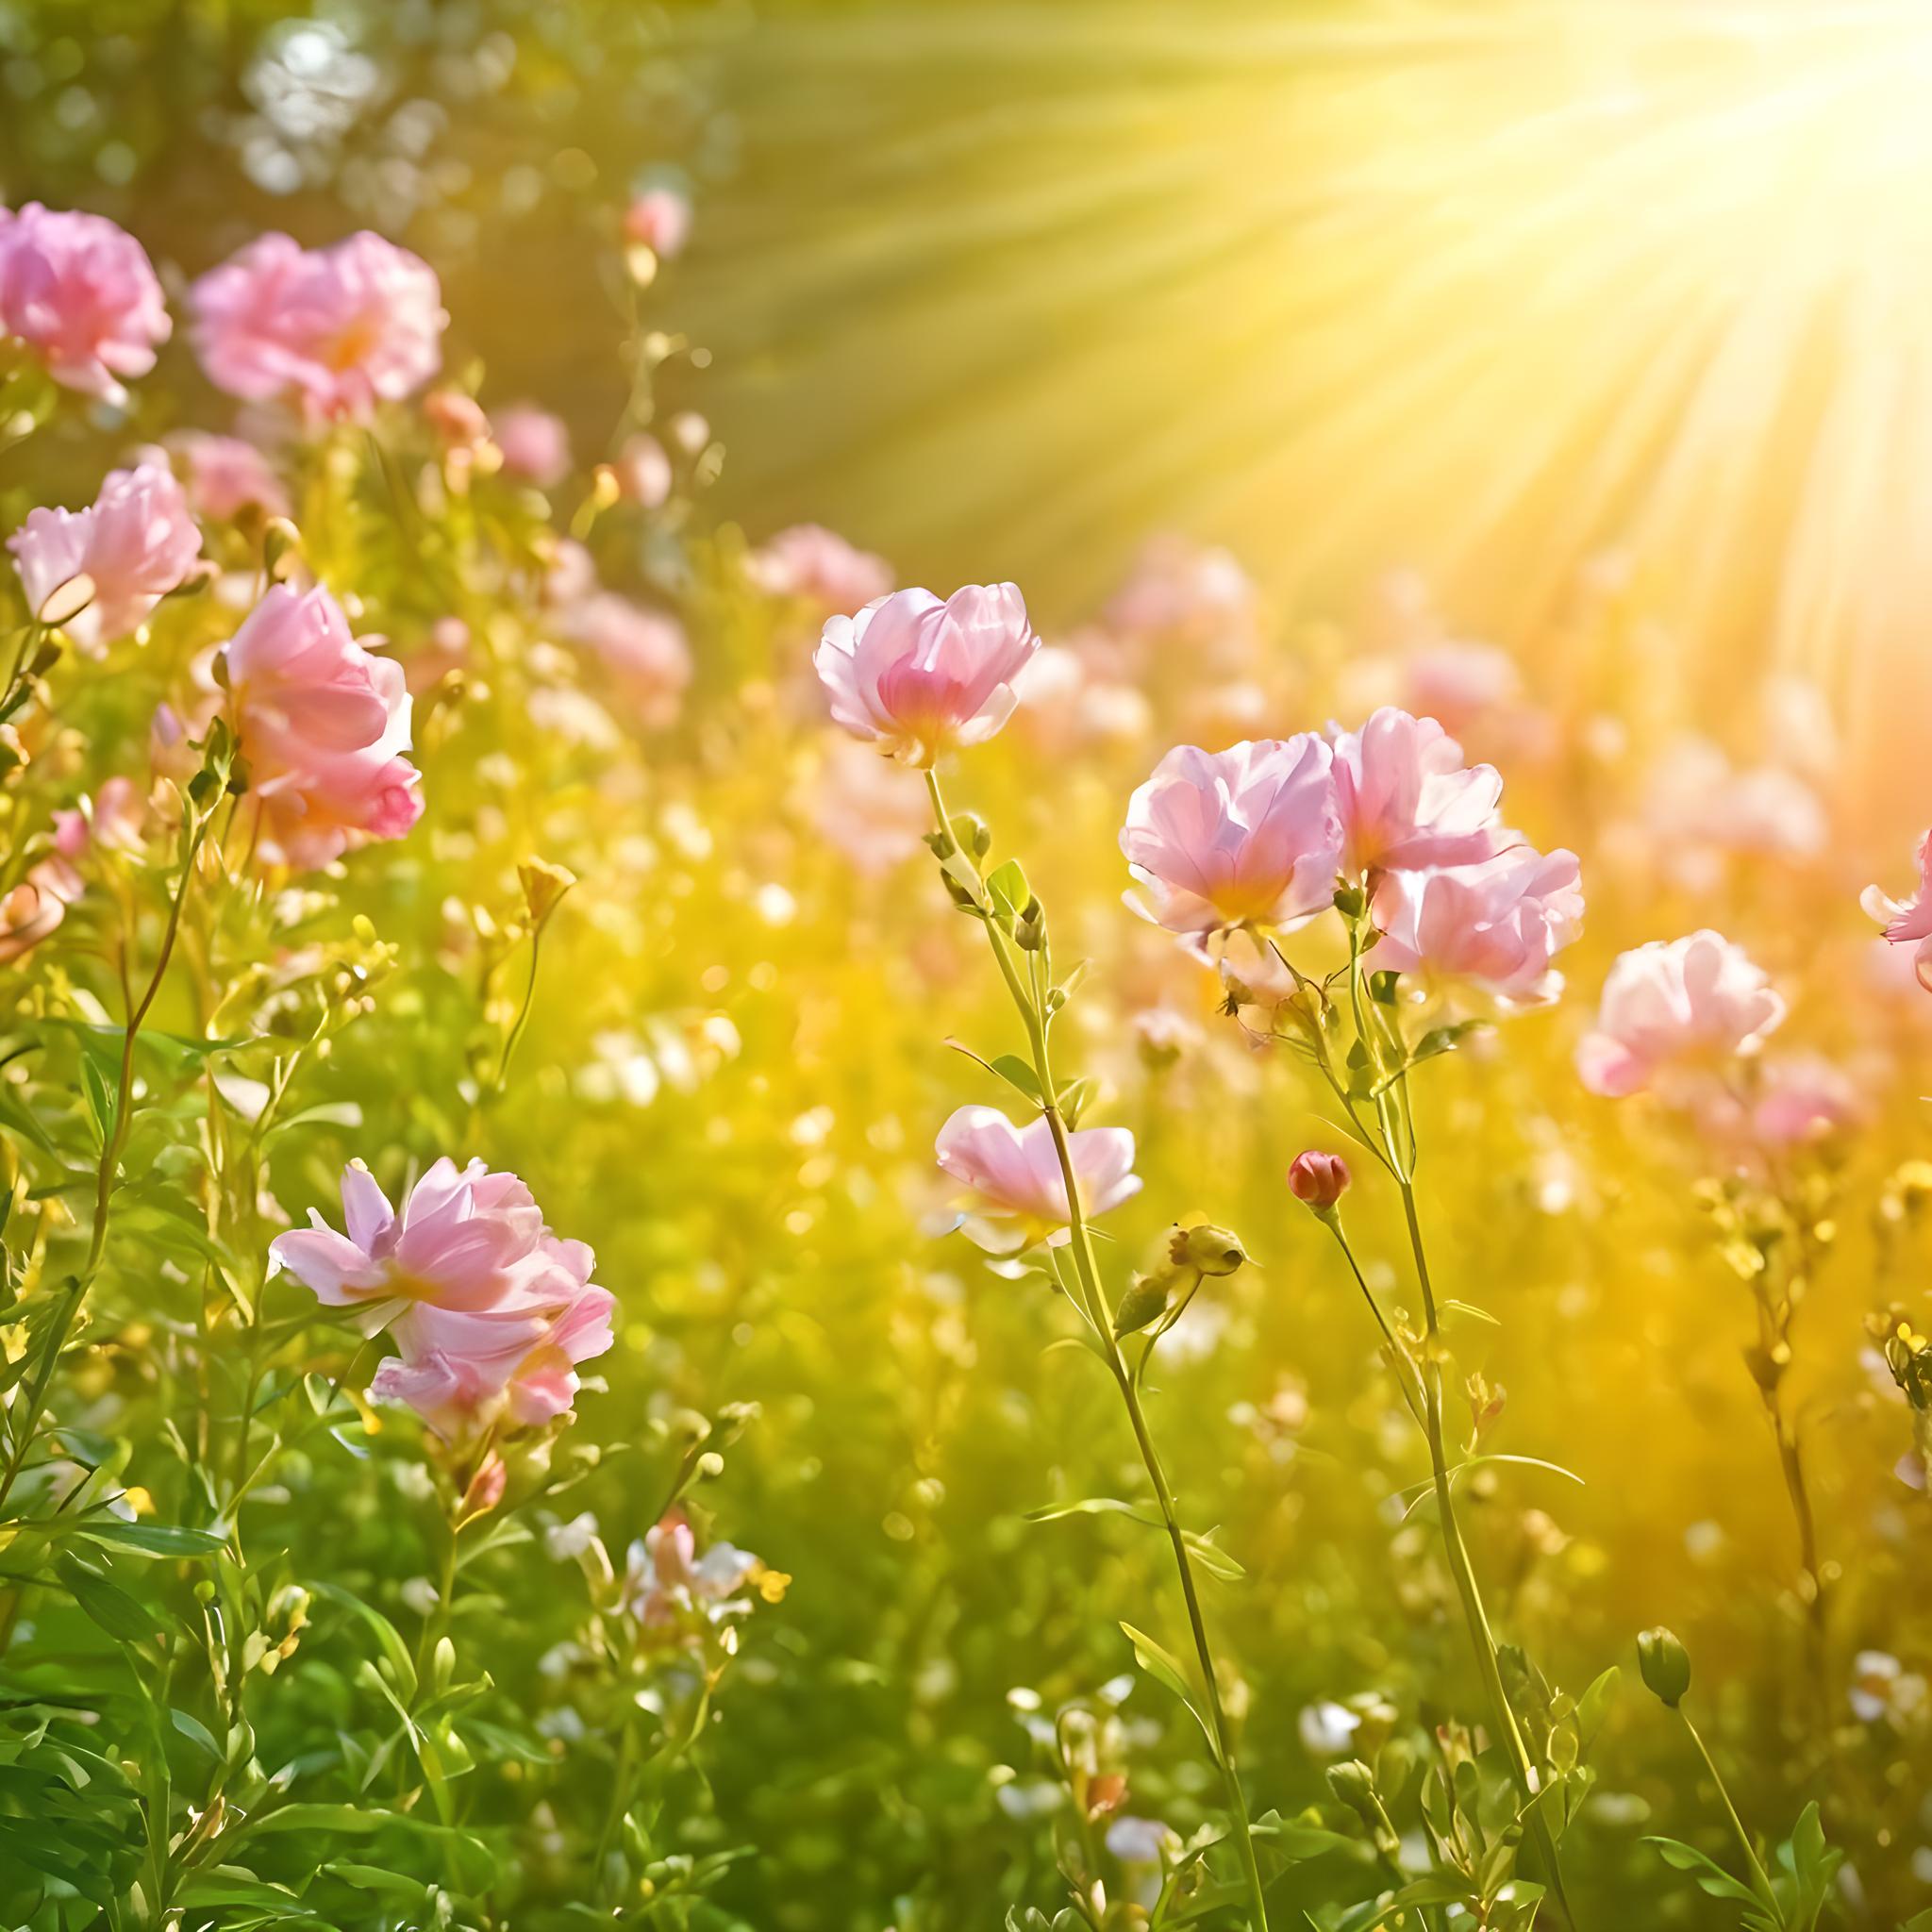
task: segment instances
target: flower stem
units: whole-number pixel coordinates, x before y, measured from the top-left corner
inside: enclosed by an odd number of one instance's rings
[[[159,951],[145,990],[126,1013],[112,1123],[107,1129],[95,1179],[93,1225],[87,1257],[69,1286],[65,1302],[50,1327],[22,1424],[0,1475],[0,1507],[6,1505],[35,1439],[40,1407],[56,1364],[105,1257],[114,1186],[131,1124],[135,1050],[140,1033],[164,980],[179,930],[183,910],[208,820],[198,819],[183,852],[180,880],[173,896]]]
[[[1782,1923],[1783,1913],[1770,1880],[1730,1796],[1726,1786],[1702,1737],[1687,1712],[1679,1705],[1674,1707],[1703,1762],[1717,1791],[1728,1823],[1741,1850],[1749,1871],[1753,1887],[1777,1922]]]
[[[1068,1205],[1069,1243],[1085,1309],[1117,1386],[1171,1545],[1208,1707],[1210,1740],[1227,1796],[1252,1911],[1251,1932],[1267,1932],[1265,1891],[1193,1568],[1173,1491],[1148,1424],[1133,1377],[1115,1341],[1081,1200],[1070,1139],[1051,1065],[1045,1011],[1022,974],[1007,937],[989,915],[984,921],[992,955],[1025,1028],[1041,1104],[1056,1151]],[[943,851],[957,850],[941,787],[930,767],[925,774]]]

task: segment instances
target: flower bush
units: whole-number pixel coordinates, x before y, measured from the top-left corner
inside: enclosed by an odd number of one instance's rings
[[[163,264],[102,218],[25,206],[0,220],[7,678],[0,690],[0,1908],[22,1927],[688,1926],[1483,1929],[1932,1924],[1924,1512],[1932,1434],[1922,907],[1858,890],[1921,827],[1850,824],[1821,764],[1740,740],[1686,813],[1683,747],[1647,724],[1615,578],[1577,586],[1567,649],[1345,640],[1273,613],[1232,557],[1159,538],[1089,623],[1041,635],[1019,586],[894,590],[889,562],[814,525],[746,535],[704,514],[719,455],[707,424],[657,401],[691,202],[654,186],[605,225],[626,398],[592,462],[564,423],[449,348],[460,325],[427,262],[369,231],[315,249],[265,234],[225,263]],[[71,503],[42,480],[91,462]]]

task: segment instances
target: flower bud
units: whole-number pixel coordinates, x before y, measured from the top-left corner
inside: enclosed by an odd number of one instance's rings
[[[1341,1157],[1311,1148],[1298,1155],[1288,1169],[1287,1181],[1291,1194],[1319,1216],[1329,1217],[1353,1178],[1348,1166]]]
[[[518,875],[525,894],[527,911],[533,925],[541,926],[563,896],[577,881],[575,874],[563,867],[537,858],[519,863]]]
[[[1669,1707],[1676,1708],[1690,1687],[1691,1674],[1689,1657],[1679,1640],[1668,1629],[1658,1625],[1641,1634],[1637,1641],[1641,1674],[1646,1687]]]
[[[1206,1276],[1224,1276],[1236,1273],[1248,1259],[1239,1237],[1224,1227],[1208,1224],[1176,1230],[1170,1246],[1170,1259],[1176,1265],[1194,1269]]]

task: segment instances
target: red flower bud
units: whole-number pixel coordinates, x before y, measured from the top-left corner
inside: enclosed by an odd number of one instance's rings
[[[1296,1199],[1320,1214],[1332,1210],[1353,1179],[1346,1162],[1338,1156],[1311,1149],[1297,1156],[1288,1170],[1288,1187]]]

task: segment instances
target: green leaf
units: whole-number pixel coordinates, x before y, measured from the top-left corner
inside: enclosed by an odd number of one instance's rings
[[[1161,1521],[1158,1515],[1150,1515],[1141,1508],[1120,1499],[1108,1497],[1091,1497],[1047,1506],[1024,1512],[1024,1520],[1039,1523],[1059,1520],[1074,1515],[1119,1514],[1152,1527],[1161,1528]]]
[[[1024,908],[1032,896],[1031,890],[1023,868],[1017,859],[1008,858],[998,867],[986,878],[986,887],[998,908],[1016,912]]]
[[[496,1874],[496,1861],[482,1842],[467,1832],[401,1813],[373,1810],[350,1804],[293,1803],[246,1821],[237,1836],[251,1839],[264,1834],[366,1838],[391,1831],[421,1839],[441,1848],[456,1863],[461,1883],[474,1887],[488,1885]]]
[[[210,1555],[225,1547],[224,1539],[209,1532],[175,1525],[126,1522],[118,1518],[103,1516],[91,1519],[80,1526],[78,1534],[92,1541],[156,1557],[196,1557]]]
[[[414,1698],[418,1682],[410,1651],[390,1620],[341,1585],[321,1580],[311,1586],[313,1592],[356,1613],[375,1636],[392,1674],[393,1681],[405,1701]]]
[[[124,1641],[140,1641],[156,1635],[162,1625],[153,1612],[132,1594],[71,1557],[63,1557],[56,1566],[57,1575],[73,1595],[81,1609],[105,1632]]]
[[[1668,1865],[1692,1875],[1700,1890],[1709,1896],[1727,1899],[1761,1910],[1763,1903],[1754,1891],[1725,1872],[1707,1857],[1691,1846],[1667,1837],[1648,1836],[1641,1841],[1656,1848]]]
[[[986,1063],[989,1069],[1038,1106],[1043,1105],[1043,1097],[1034,1068],[1015,1055],[1004,1054]]]
[[[1192,1532],[1183,1532],[1183,1540],[1191,1555],[1203,1570],[1219,1581],[1227,1582],[1243,1580],[1248,1574],[1238,1560],[1205,1538]]]
[[[208,1728],[190,1713],[176,1707],[171,1707],[168,1713],[170,1723],[178,1733],[201,1749],[215,1763],[221,1763],[225,1757],[224,1749]]]

